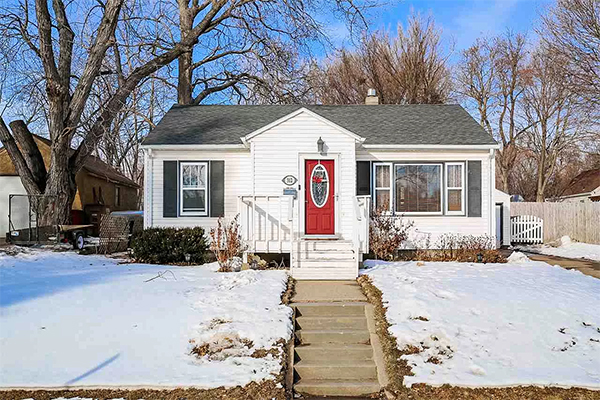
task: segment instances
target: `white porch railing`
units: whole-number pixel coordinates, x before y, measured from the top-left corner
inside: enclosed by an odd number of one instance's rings
[[[286,252],[291,251],[294,238],[294,229],[293,225],[294,209],[294,201],[293,196],[282,195],[266,196],[254,196],[250,195],[238,197],[238,210],[240,221],[242,239],[244,240],[250,252]]]
[[[353,229],[354,235],[355,248],[357,249],[357,254],[365,254],[369,252],[369,230],[370,220],[371,198],[368,194],[361,196],[355,196],[354,203],[355,213],[354,211],[355,216]]]
[[[543,243],[543,221],[541,218],[531,215],[511,216],[511,242],[518,243]]]

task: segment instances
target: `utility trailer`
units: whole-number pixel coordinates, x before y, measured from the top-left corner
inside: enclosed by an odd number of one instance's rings
[[[56,219],[45,219],[41,218],[41,209],[50,207],[51,208],[55,207],[55,197],[44,195],[34,195],[10,194],[8,214],[9,222],[9,231],[7,235],[7,241],[14,244],[23,245],[67,243],[72,244],[75,249],[81,250],[84,246],[89,233],[95,226],[91,224],[83,225],[58,225]]]

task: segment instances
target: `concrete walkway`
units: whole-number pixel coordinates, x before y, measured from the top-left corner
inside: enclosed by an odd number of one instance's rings
[[[315,302],[367,302],[367,298],[365,297],[356,281],[308,281],[300,280],[296,282],[295,293],[293,300],[294,303]]]
[[[571,259],[549,255],[526,252],[524,252],[529,258],[535,261],[542,261],[552,265],[558,265],[568,270],[575,269],[587,275],[600,279],[600,262],[582,259]]]
[[[294,390],[308,398],[347,396],[361,397],[376,394],[387,382],[383,360],[383,353],[376,332],[372,306],[367,300],[356,281],[297,281],[292,305],[295,309],[295,336],[293,369],[294,373]]]
[[[600,279],[600,262],[583,259],[573,259],[555,256],[517,250],[525,254],[532,260],[545,262],[551,265],[558,265],[568,270],[575,269],[586,275]],[[507,257],[511,255],[514,250],[502,250],[503,254]]]

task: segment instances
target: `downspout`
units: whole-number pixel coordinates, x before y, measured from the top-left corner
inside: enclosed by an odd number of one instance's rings
[[[146,149],[144,153],[145,157],[144,186],[144,227],[148,228],[152,227],[153,215],[153,162],[152,158],[153,156],[152,149]]]
[[[489,159],[490,165],[489,196],[489,235],[494,238],[496,234],[496,230],[495,223],[496,225],[495,210],[494,194],[495,188],[495,149],[490,149]]]

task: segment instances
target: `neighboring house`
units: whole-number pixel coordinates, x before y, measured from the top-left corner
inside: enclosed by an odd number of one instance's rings
[[[74,223],[80,223],[89,222],[85,212],[91,209],[109,211],[135,210],[139,209],[138,200],[139,185],[96,157],[89,156],[82,170],[75,176],[78,189],[72,207],[72,215]],[[27,194],[5,148],[0,148],[0,208],[3,212],[0,216],[0,238],[4,238],[9,229],[8,215],[10,194]],[[18,224],[23,225],[15,228],[25,228],[26,210],[23,204],[27,204],[24,199],[13,199],[13,220],[19,220]],[[51,143],[48,139],[34,135],[37,144],[47,169],[50,163],[50,147]]]
[[[600,201],[600,168],[598,169],[593,169],[582,172],[572,179],[566,190],[564,191],[562,195],[554,200],[564,202],[596,202]]]
[[[495,236],[494,189],[494,157],[497,143],[460,105],[202,105],[198,106],[173,106],[143,142],[145,154],[145,226],[204,226],[207,230],[216,225],[218,217],[233,218],[238,214],[243,236],[251,253],[291,253],[291,274],[298,279],[352,279],[357,276],[359,259],[368,251],[369,205],[414,221],[419,233],[430,234],[432,245],[439,234],[447,232]]]

